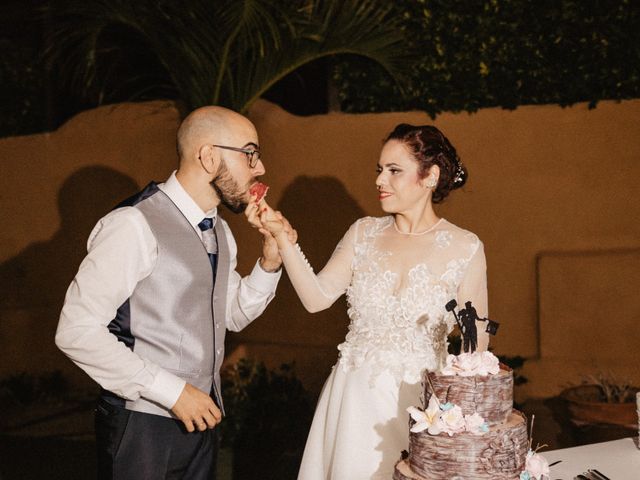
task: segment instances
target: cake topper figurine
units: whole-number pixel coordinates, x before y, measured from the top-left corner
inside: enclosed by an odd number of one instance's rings
[[[485,331],[491,335],[495,335],[500,324],[487,318],[479,318],[476,310],[473,306],[471,301],[465,301],[465,308],[461,310],[456,314],[457,301],[453,299],[446,304],[445,308],[448,312],[452,312],[463,337],[463,352],[473,353],[477,348],[477,330],[476,321],[486,321],[487,325]]]

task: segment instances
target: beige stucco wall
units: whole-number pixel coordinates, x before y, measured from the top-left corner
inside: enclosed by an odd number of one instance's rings
[[[249,115],[258,127],[270,191],[269,200],[286,214],[300,232],[300,242],[312,264],[319,270],[348,225],[361,215],[381,215],[374,187],[375,167],[383,136],[397,123],[434,123],[447,134],[470,171],[469,183],[440,207],[440,213],[454,223],[477,233],[485,243],[488,266],[491,317],[502,323],[494,343],[497,353],[529,356],[525,371],[531,382],[520,390],[521,395],[541,396],[556,393],[563,383],[599,369],[640,380],[636,348],[640,343],[639,310],[640,206],[636,192],[640,171],[640,101],[602,102],[592,111],[583,104],[564,109],[556,106],[521,107],[514,111],[486,109],[474,114],[443,114],[434,122],[420,112],[358,115],[336,114],[300,118],[266,102],[258,102]],[[152,179],[163,180],[175,166],[174,137],[179,118],[171,103],[153,103],[100,108],[80,114],[51,134],[0,139],[2,223],[0,234],[0,374],[61,368],[78,379],[81,375],[55,349],[52,339],[64,292],[83,255],[86,238],[94,222],[115,203]],[[233,358],[243,354],[255,355],[272,363],[296,360],[300,376],[316,392],[334,361],[348,322],[343,300],[327,311],[312,315],[303,310],[285,278],[274,301],[262,317],[240,334],[228,337]],[[239,270],[247,273],[259,253],[259,237],[238,217],[227,214],[239,245]]]

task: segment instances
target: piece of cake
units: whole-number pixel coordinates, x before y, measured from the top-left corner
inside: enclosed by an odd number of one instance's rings
[[[260,202],[266,195],[269,189],[267,185],[261,182],[256,182],[250,187],[249,192],[251,196],[256,195],[256,203],[260,203]]]

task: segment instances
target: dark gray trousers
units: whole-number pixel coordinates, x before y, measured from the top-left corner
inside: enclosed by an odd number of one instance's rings
[[[215,480],[215,472],[218,443],[217,429],[188,433],[181,422],[171,418],[127,410],[100,399],[95,414],[98,480]]]

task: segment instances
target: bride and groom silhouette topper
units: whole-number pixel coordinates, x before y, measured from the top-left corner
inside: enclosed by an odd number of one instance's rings
[[[457,301],[454,298],[445,305],[446,310],[453,313],[463,338],[463,352],[473,353],[477,347],[477,330],[476,321],[487,322],[485,331],[491,335],[495,335],[499,327],[499,323],[487,318],[479,318],[476,310],[472,305],[471,301],[465,301],[465,308],[456,313]]]

